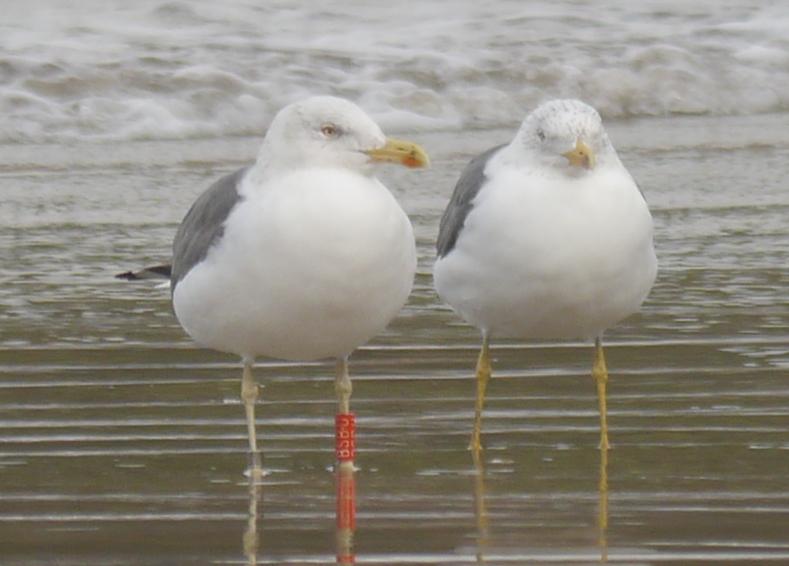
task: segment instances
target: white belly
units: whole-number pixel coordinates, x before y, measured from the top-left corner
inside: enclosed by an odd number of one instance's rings
[[[210,251],[205,261],[192,269],[176,287],[173,298],[175,312],[183,327],[198,343],[249,358],[261,355],[291,360],[306,360],[344,356],[380,332],[399,311],[410,293],[416,264],[415,243],[410,221],[387,189],[376,180],[336,170],[294,174],[263,190],[248,191],[247,198],[231,212],[222,241]]]
[[[628,176],[619,174],[596,178],[594,182],[552,183],[547,190],[545,184],[512,172],[497,178],[496,187],[486,187],[479,193],[454,249],[435,263],[435,285],[441,297],[469,322],[493,335],[526,338],[593,338],[639,308],[654,282],[657,266],[652,241],[652,221],[646,204]]]

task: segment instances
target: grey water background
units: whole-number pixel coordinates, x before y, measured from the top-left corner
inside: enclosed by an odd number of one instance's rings
[[[267,474],[257,502],[256,550],[249,552],[250,496],[243,472],[246,444],[236,359],[195,347],[172,317],[167,289],[113,280],[115,272],[166,259],[176,225],[191,202],[212,180],[252,160],[275,108],[306,93],[329,92],[357,100],[392,133],[421,142],[432,155],[432,169],[415,172],[386,167],[379,172],[412,218],[418,239],[419,271],[411,300],[388,330],[352,356],[353,407],[358,421],[356,562],[373,564],[542,564],[546,563],[703,564],[789,563],[789,191],[789,117],[782,87],[789,74],[780,3],[643,4],[594,10],[571,3],[502,3],[489,10],[463,4],[451,15],[431,1],[409,11],[357,3],[331,8],[293,4],[150,2],[108,9],[32,1],[27,10],[11,9],[3,25],[0,102],[5,110],[0,155],[0,564],[322,564],[335,562],[335,477],[333,473],[333,366],[262,360],[255,375],[265,387],[258,417]],[[437,223],[460,168],[476,153],[510,137],[527,110],[546,96],[585,97],[603,111],[610,136],[651,203],[661,270],[644,310],[609,332],[611,450],[607,470],[607,527],[601,544],[601,494],[596,409],[588,344],[497,342],[485,424],[487,448],[481,477],[466,449],[473,408],[473,368],[479,337],[437,301],[430,276]]]

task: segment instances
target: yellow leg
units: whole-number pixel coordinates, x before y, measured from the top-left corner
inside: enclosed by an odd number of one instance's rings
[[[249,470],[250,476],[258,478],[262,476],[262,468],[260,454],[257,447],[255,423],[254,410],[255,404],[259,397],[259,386],[255,383],[252,372],[253,361],[244,360],[244,365],[242,377],[241,398],[244,404],[248,434],[249,448]]]
[[[475,409],[475,417],[474,426],[470,443],[469,449],[477,453],[482,449],[480,438],[481,434],[481,422],[487,384],[491,376],[492,371],[489,354],[489,338],[487,333],[483,331],[483,337],[482,344],[476,367],[476,377],[477,389]]]
[[[336,371],[335,390],[338,401],[338,413],[349,413],[350,398],[352,391],[352,384],[349,376],[348,367],[348,362],[347,357],[337,358],[336,367]]]
[[[600,338],[597,338],[595,342],[595,356],[592,374],[596,384],[599,405],[600,423],[600,450],[608,450],[610,446],[608,439],[607,416],[606,389],[608,378],[608,374],[602,344]]]

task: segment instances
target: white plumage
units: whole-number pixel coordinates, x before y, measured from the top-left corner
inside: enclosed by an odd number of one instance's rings
[[[442,299],[483,333],[483,349],[486,353],[488,339],[495,336],[540,339],[600,339],[605,330],[639,309],[655,280],[657,265],[652,238],[652,220],[645,200],[608,139],[597,111],[578,100],[560,100],[546,103],[527,116],[512,142],[472,162],[463,174],[442,221],[438,258],[434,267],[435,286]]]
[[[224,236],[202,263],[194,267],[176,287],[173,299],[176,313],[185,330],[201,344],[252,359],[260,355],[291,360],[308,360],[348,356],[354,349],[382,330],[401,308],[409,295],[416,266],[414,239],[409,220],[388,190],[376,179],[352,171],[322,167],[293,171],[256,183],[248,177],[240,188],[242,199],[227,219]]]
[[[254,165],[221,179],[199,197],[184,219],[175,238],[171,282],[173,305],[178,321],[195,340],[204,346],[239,355],[243,359],[242,398],[246,408],[253,473],[261,472],[255,436],[254,405],[259,395],[250,370],[257,356],[304,361],[330,357],[338,359],[336,387],[340,412],[347,414],[351,389],[346,360],[353,350],[381,331],[398,312],[410,293],[416,266],[415,241],[410,221],[389,191],[373,175],[374,162],[393,162],[414,168],[428,165],[427,154],[416,144],[386,138],[379,128],[357,105],[333,97],[316,97],[285,107],[273,120]]]

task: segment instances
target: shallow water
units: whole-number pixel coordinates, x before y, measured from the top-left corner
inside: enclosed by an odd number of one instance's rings
[[[601,467],[590,346],[583,344],[496,342],[485,424],[486,450],[479,475],[466,448],[473,410],[473,369],[479,337],[439,303],[432,290],[430,273],[437,222],[460,167],[478,150],[508,139],[511,130],[406,133],[429,148],[434,167],[422,173],[383,168],[381,175],[413,218],[419,243],[419,273],[411,301],[390,328],[353,356],[351,366],[358,431],[355,533],[337,532],[333,439],[333,365],[261,361],[255,375],[265,387],[257,421],[268,476],[252,495],[244,477],[246,438],[238,392],[241,372],[234,358],[194,347],[171,315],[167,290],[113,280],[113,273],[165,259],[177,223],[193,198],[215,178],[254,158],[259,138],[10,145],[0,151],[0,248],[3,252],[0,297],[0,555],[2,564],[335,564],[335,554],[354,554],[360,564],[576,564],[601,562],[636,564],[789,563],[789,306],[786,291],[789,280],[789,193],[785,178],[789,152],[789,115],[747,117],[669,117],[608,121],[609,132],[622,157],[643,188],[654,214],[661,274],[643,310],[608,334],[610,435],[614,447]]]

